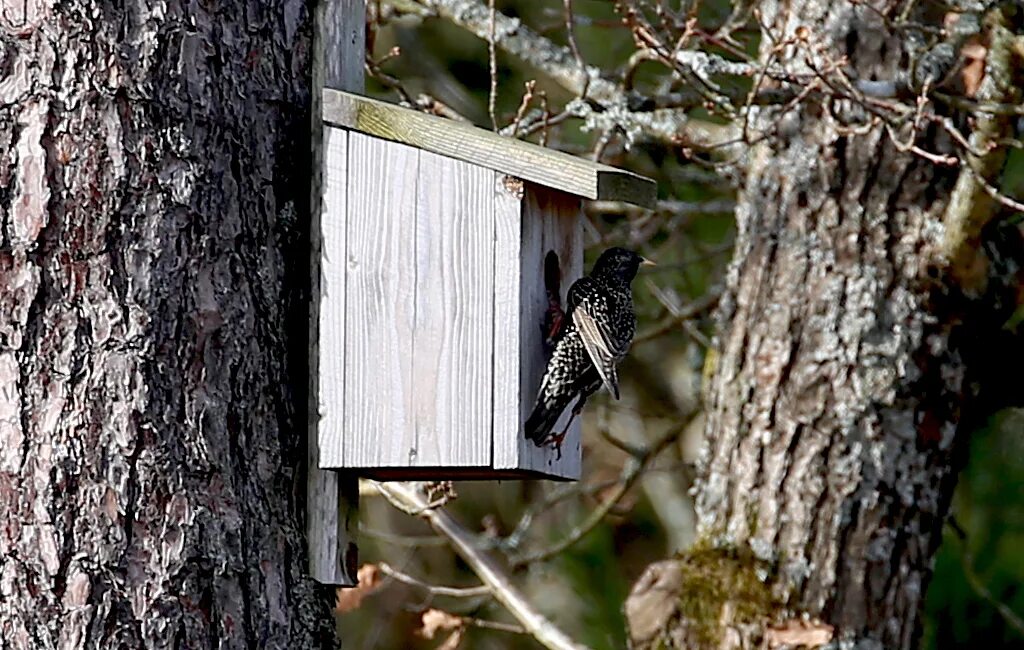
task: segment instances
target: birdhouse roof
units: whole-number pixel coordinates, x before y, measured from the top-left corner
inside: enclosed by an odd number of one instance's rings
[[[380,138],[405,144],[508,174],[522,179],[588,199],[623,201],[645,207],[652,207],[656,198],[656,187],[653,180],[630,172],[594,162],[524,141],[500,135],[473,125],[432,115],[358,95],[332,89],[323,89],[323,119],[326,123],[362,132]]]

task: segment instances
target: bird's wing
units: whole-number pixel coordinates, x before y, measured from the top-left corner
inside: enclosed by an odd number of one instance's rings
[[[572,317],[585,348],[604,384],[612,395],[618,400],[619,393],[616,369],[616,364],[624,353],[610,329],[606,310],[595,309],[594,302],[584,299],[574,308]]]

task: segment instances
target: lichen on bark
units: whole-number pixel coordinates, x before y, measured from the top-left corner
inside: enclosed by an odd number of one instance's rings
[[[772,579],[775,567],[757,557],[746,547],[719,547],[701,541],[675,558],[651,565],[633,588],[626,605],[626,615],[630,622],[630,640],[633,648],[685,648],[699,650],[734,646],[738,638],[758,645],[769,627],[796,615],[787,608],[788,595],[779,592]]]
[[[951,272],[947,229],[951,197],[969,184],[976,198],[985,194],[964,175],[998,173],[996,154],[966,170],[940,165],[899,145],[852,100],[809,98],[793,106],[750,107],[750,132],[770,134],[750,147],[738,208],[736,245],[719,311],[713,370],[707,392],[707,428],[695,494],[700,538],[715,548],[744,548],[775,568],[769,584],[793,613],[822,618],[835,628],[837,640],[866,648],[912,648],[920,629],[920,610],[958,470],[963,436],[986,411],[982,401],[992,352],[979,342],[999,335],[999,293],[1020,276],[1020,232],[999,232],[992,200],[972,212],[966,245],[982,270],[965,287],[963,274]],[[773,35],[762,40],[761,61],[775,60],[792,74],[813,73],[807,63],[815,57],[845,57],[844,73],[856,79],[900,80],[915,52],[890,19],[903,3],[881,1],[865,3],[800,0],[760,3],[760,24]],[[918,135],[922,148],[940,155],[955,155],[955,145],[941,129],[924,129]],[[720,647],[752,647],[761,629],[721,638]],[[659,631],[668,638],[693,624],[684,620]]]

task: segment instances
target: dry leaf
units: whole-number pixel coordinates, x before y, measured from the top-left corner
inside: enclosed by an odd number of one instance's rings
[[[460,617],[444,611],[432,608],[423,612],[421,616],[421,627],[415,632],[420,636],[427,639],[433,639],[439,630],[458,630],[464,627],[463,621]]]
[[[679,562],[675,560],[666,560],[649,565],[640,578],[634,585],[625,603],[624,609],[629,629],[630,638],[635,645],[642,645],[654,639],[676,613],[683,582],[683,574]]]
[[[975,35],[967,39],[966,43],[962,47],[960,53],[961,58],[959,71],[961,87],[958,91],[967,97],[974,97],[977,92],[984,77],[987,52],[987,47],[979,36]],[[943,19],[943,29],[948,33],[953,31],[961,18],[961,14],[956,12],[947,12]]]
[[[350,588],[339,588],[336,592],[336,604],[335,609],[336,613],[344,613],[358,608],[365,597],[374,592],[379,587],[381,580],[380,572],[378,566],[374,564],[365,564],[359,568],[357,574],[358,586]]]
[[[986,46],[976,39],[971,39],[963,46],[961,53],[964,62],[961,75],[965,95],[970,98],[975,96],[984,78],[987,52]]]
[[[765,638],[769,648],[776,648],[782,646],[801,646],[809,648],[818,648],[832,641],[834,630],[832,626],[819,621],[804,621],[792,619],[779,626],[770,628],[766,631]]]
[[[436,650],[457,650],[462,640],[465,631],[465,627],[460,627],[455,630],[452,633]]]

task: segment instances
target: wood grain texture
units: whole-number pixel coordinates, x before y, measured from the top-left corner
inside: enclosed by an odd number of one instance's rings
[[[525,187],[522,221],[521,256],[522,265],[520,341],[521,351],[520,386],[520,432],[516,437],[520,469],[538,471],[558,478],[577,479],[581,472],[581,418],[576,419],[562,445],[560,457],[551,447],[538,447],[526,439],[522,428],[532,408],[546,365],[540,328],[548,304],[543,276],[543,260],[548,251],[554,251],[559,257],[561,273],[561,289],[563,306],[568,287],[583,274],[583,234],[579,198],[529,183]],[[569,416],[568,408],[555,425],[555,431],[563,429]]]
[[[348,244],[346,292],[348,322],[345,329],[345,414],[346,434],[344,467],[378,467],[411,465],[417,461],[413,410],[413,337],[415,328],[416,246],[417,180],[420,152],[416,149],[353,132],[350,137]]]
[[[322,17],[319,23],[323,40],[323,88],[338,88],[352,92],[363,92],[365,71],[364,58],[366,50],[365,37],[366,14],[365,9],[365,0],[319,0],[316,6]]]
[[[415,446],[409,464],[419,466],[488,466],[491,461],[494,238],[494,204],[491,198],[493,171],[426,151],[420,153],[415,227],[416,273],[412,379]]]
[[[356,476],[322,469],[319,446],[320,388],[320,368],[321,352],[319,346],[321,256],[321,180],[323,165],[323,124],[320,118],[321,89],[326,86],[360,92],[364,85],[365,27],[365,0],[321,0],[315,4],[313,58],[313,104],[311,133],[313,163],[311,176],[310,293],[309,380],[307,430],[307,505],[306,528],[309,551],[309,572],[320,583],[352,586],[356,584],[357,549],[354,539],[358,518],[358,480]],[[343,284],[333,289],[337,300],[344,291]]]
[[[619,169],[595,163],[560,152],[519,140],[501,136],[481,128],[341,91],[327,88],[323,95],[323,120],[328,123],[353,129],[382,138],[403,143],[485,167],[584,198],[623,201],[651,208],[656,200],[656,186],[653,180]]]
[[[522,338],[519,326],[521,309],[522,227],[524,182],[500,172],[493,172],[493,186],[495,235],[494,258],[494,384],[492,437],[493,441],[493,467],[498,470],[519,468],[520,439],[524,437],[521,401],[524,395],[520,383],[520,354]]]
[[[318,437],[320,456],[319,462],[322,467],[341,467],[344,459],[344,407],[346,295],[346,258],[348,151],[348,131],[326,126],[324,130],[323,197],[320,225],[320,255],[319,328]]]

